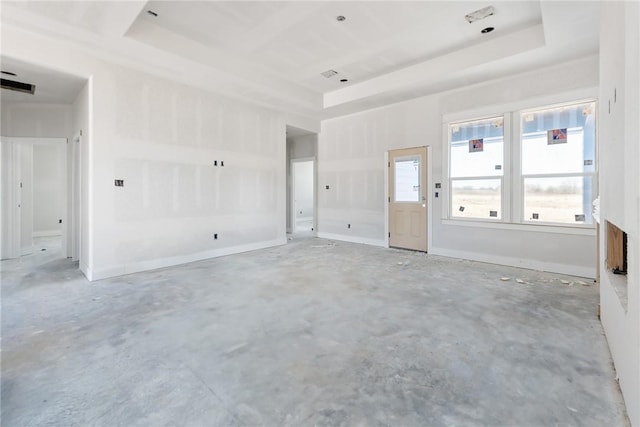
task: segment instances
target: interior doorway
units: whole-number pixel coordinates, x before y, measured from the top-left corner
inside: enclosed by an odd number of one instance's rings
[[[315,196],[314,186],[315,166],[315,160],[312,159],[308,160],[298,159],[292,161],[292,165],[291,169],[292,175],[292,204],[293,212],[291,213],[292,223],[292,233],[307,232],[313,232],[315,228],[314,220],[315,216],[315,208],[314,204]]]
[[[389,234],[389,246],[399,248],[426,252],[428,245],[427,238],[428,224],[427,205],[428,201],[427,170],[427,147],[412,148],[389,151],[389,160],[388,164],[389,170],[389,198],[388,202]]]
[[[287,188],[286,227],[287,233],[303,236],[313,236],[317,234],[317,166],[316,162],[318,134],[303,129],[287,126],[286,146],[287,182]]]
[[[63,259],[67,254],[67,201],[68,197],[67,168],[67,140],[63,138],[3,138],[1,154],[2,180],[2,244],[0,250],[0,259],[9,259],[32,254],[38,251],[55,251]]]

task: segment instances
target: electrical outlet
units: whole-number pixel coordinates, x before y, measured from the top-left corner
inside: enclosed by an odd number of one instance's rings
[[[221,161],[220,164],[221,167],[224,167],[224,161]]]
[[[62,219],[59,219],[59,224],[62,224],[63,220],[62,222]]]
[[[329,190],[331,188],[329,187],[331,186],[327,185],[325,186],[326,190]]]
[[[351,224],[348,224],[347,228],[350,229],[351,228]]]
[[[213,164],[214,166],[218,166],[218,164],[217,160],[214,160]]]
[[[218,235],[216,232],[214,235],[214,240],[217,240],[218,239]]]
[[[114,181],[114,185],[118,187],[123,187],[124,185],[124,180],[121,180],[117,179]]]

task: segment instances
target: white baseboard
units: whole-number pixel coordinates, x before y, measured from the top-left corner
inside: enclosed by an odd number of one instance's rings
[[[380,240],[367,238],[363,238],[355,236],[318,232],[316,237],[327,239],[342,241],[353,243],[363,244],[382,247],[386,247],[386,240]]]
[[[109,267],[96,270],[91,270],[83,271],[90,281],[99,280],[140,272],[175,266],[198,261],[262,249],[287,244],[287,238],[283,237],[278,239],[217,249],[179,256],[156,259]]]
[[[45,230],[43,231],[33,232],[32,235],[34,237],[44,237],[59,236],[63,235],[61,230]]]
[[[534,260],[509,257],[487,254],[455,250],[443,248],[437,248],[433,247],[429,254],[489,263],[508,266],[548,272],[587,278],[595,278],[596,274],[596,268],[564,264]]]
[[[79,263],[79,267],[80,271],[84,274],[87,279],[87,280],[91,281],[95,280],[93,278],[93,272],[87,265],[83,263]]]

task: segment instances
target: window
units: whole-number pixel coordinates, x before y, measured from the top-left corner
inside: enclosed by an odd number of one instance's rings
[[[481,119],[448,123],[449,161],[448,218],[531,224],[588,226],[593,224],[591,213],[592,201],[597,193],[597,178],[595,101],[509,112]]]
[[[524,203],[523,220],[548,223],[581,224],[592,224],[591,214],[596,167],[595,120],[595,102],[524,112],[521,115],[522,186]]]
[[[417,202],[421,200],[421,193],[420,184],[421,180],[420,155],[412,156],[397,157],[395,160],[395,185],[394,202]]]
[[[450,211],[452,217],[463,218],[476,218],[501,219],[503,169],[504,121],[502,116],[485,119],[451,124],[449,128],[450,140]]]

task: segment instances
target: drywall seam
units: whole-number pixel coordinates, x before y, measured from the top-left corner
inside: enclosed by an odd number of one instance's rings
[[[335,240],[353,243],[363,244],[382,247],[387,247],[387,244],[385,240],[372,239],[366,238],[362,238],[338,234],[318,232],[317,235],[320,238]]]
[[[286,236],[278,239],[210,250],[186,255],[155,259],[128,264],[124,264],[110,267],[98,270],[87,270],[85,273],[89,281],[99,280],[117,276],[168,267],[230,255],[283,245],[287,243]]]
[[[460,251],[443,248],[432,247],[430,254],[454,258],[466,259],[469,260],[488,263],[542,271],[586,278],[595,278],[595,268],[547,262],[538,261],[495,255],[482,254],[474,252]]]

